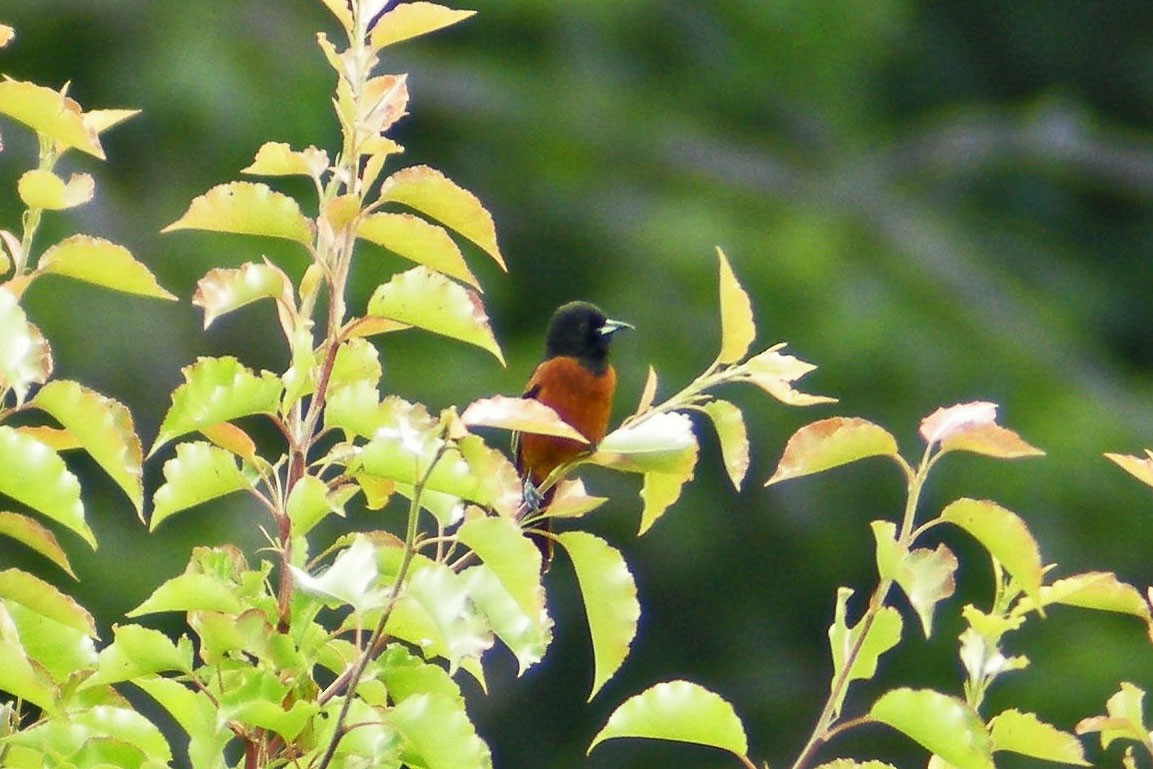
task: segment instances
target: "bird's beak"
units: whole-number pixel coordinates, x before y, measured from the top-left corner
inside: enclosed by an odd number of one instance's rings
[[[634,326],[626,322],[611,319],[607,319],[599,331],[600,335],[604,337],[611,337],[614,333],[623,329],[635,330]]]

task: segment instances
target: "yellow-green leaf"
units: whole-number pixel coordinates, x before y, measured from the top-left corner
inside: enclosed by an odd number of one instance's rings
[[[535,399],[504,396],[499,395],[480,399],[469,404],[461,414],[462,422],[471,427],[484,426],[536,434],[557,436],[583,442],[588,440],[557,415],[555,411]]]
[[[718,246],[717,251],[720,271],[720,304],[722,337],[721,348],[717,361],[721,364],[730,364],[738,362],[744,357],[756,335],[756,330],[750,300],[734,274],[724,253]]]
[[[726,469],[734,487],[738,492],[749,467],[750,447],[742,412],[733,404],[725,400],[715,399],[706,404],[701,408],[711,420],[717,432]]]
[[[676,741],[714,747],[744,758],[748,749],[746,732],[731,704],[716,694],[694,683],[680,680],[658,684],[625,701],[611,714],[607,722],[590,743],[588,752],[605,740],[627,737]]]
[[[100,238],[82,235],[77,235],[68,238],[46,250],[39,262],[38,268],[41,273],[59,275],[127,293],[174,301],[177,297],[160,286],[153,274],[124,247]]]
[[[596,453],[590,458],[591,462],[629,472],[645,473],[650,472],[673,474],[685,478],[691,477],[698,455],[698,446],[690,418],[677,412],[654,414],[646,418],[614,430],[600,442]]]
[[[164,228],[161,232],[190,229],[283,238],[306,244],[310,243],[312,229],[309,221],[301,212],[295,200],[260,183],[234,182],[215,187],[192,201],[189,208],[181,218]]]
[[[475,14],[475,11],[452,9],[434,3],[417,1],[402,3],[380,17],[373,29],[370,41],[373,49],[378,50],[386,46],[430,33],[454,24]]]
[[[1105,456],[1146,485],[1153,486],[1153,451],[1145,449],[1146,457],[1140,457],[1106,452]]]
[[[95,185],[93,177],[87,174],[74,174],[66,181],[45,169],[33,169],[22,175],[18,183],[18,193],[21,199],[28,207],[52,210],[66,210],[86,203],[94,197]]]
[[[1040,591],[1041,606],[1059,604],[1132,615],[1145,620],[1147,624],[1151,622],[1150,607],[1140,592],[1132,585],[1122,582],[1111,572],[1089,572],[1058,580],[1052,584],[1043,586]]]
[[[2,80],[0,84],[0,112],[26,125],[40,135],[46,137],[62,148],[73,147],[98,158],[105,159],[96,131],[85,123],[82,110],[75,101],[59,92],[28,82],[13,80]]]
[[[142,604],[127,612],[126,616],[131,617],[172,611],[185,612],[202,611],[238,614],[245,608],[232,585],[214,574],[186,572],[168,580],[158,587]]]
[[[27,317],[14,295],[0,287],[0,392],[9,388],[16,394],[18,403],[22,403],[32,385],[46,382],[51,373],[53,365],[50,346],[37,327],[28,321]]]
[[[1145,691],[1129,682],[1122,682],[1118,691],[1107,700],[1106,707],[1107,715],[1087,718],[1077,724],[1074,731],[1080,735],[1099,732],[1102,749],[1107,749],[1115,739],[1125,739],[1145,743],[1150,739],[1150,735],[1144,723],[1143,702]]]
[[[404,765],[432,769],[489,769],[492,765],[492,758],[488,747],[478,735],[461,699],[435,693],[427,694],[411,695],[388,711],[388,724],[398,732],[404,745],[401,752]]]
[[[474,292],[423,266],[419,266],[397,275],[376,289],[368,304],[368,314],[413,326],[478,346],[490,352],[504,365],[503,355],[493,333],[482,302]]]
[[[479,290],[479,283],[468,267],[460,250],[445,229],[411,214],[391,213],[375,213],[363,218],[357,228],[357,237],[380,246],[400,256],[461,281]]]
[[[691,470],[688,476],[675,474],[651,472],[645,473],[640,495],[643,502],[642,515],[638,532],[638,536],[645,534],[655,523],[679,498],[684,485],[691,477]]]
[[[242,173],[267,176],[303,175],[318,179],[329,168],[329,158],[326,152],[313,146],[303,150],[294,150],[287,143],[277,142],[268,142],[260,147],[252,164],[242,170]]]
[[[56,380],[44,385],[30,404],[51,415],[68,431],[128,496],[139,514],[143,510],[142,446],[136,434],[131,414],[124,405],[72,381]]]
[[[44,444],[7,426],[0,426],[0,492],[34,509],[79,535],[92,547],[96,548],[96,540],[86,521],[78,480],[67,468],[57,453]]]
[[[931,690],[916,690],[904,688],[886,692],[874,704],[868,716],[874,720],[888,725],[915,741],[956,769],[994,769],[991,740],[982,721],[969,705],[959,699]]]
[[[19,569],[8,569],[0,572],[0,599],[17,603],[34,613],[48,618],[69,628],[79,631],[90,638],[97,638],[95,621],[90,613],[74,599],[62,592],[52,584]]]
[[[165,482],[156,492],[153,498],[154,508],[149,524],[150,530],[155,530],[158,525],[173,514],[227,494],[247,488],[250,484],[237,465],[234,455],[223,449],[204,442],[180,443],[176,448],[176,456],[166,462],[163,467]]]
[[[971,534],[982,544],[992,557],[999,561],[1018,582],[1029,597],[1039,602],[1043,573],[1043,566],[1039,547],[1024,521],[1015,513],[991,501],[964,498],[949,504],[941,514],[941,519],[953,523]]]
[[[820,472],[869,457],[880,456],[899,457],[895,438],[880,426],[859,418],[835,417],[812,423],[798,430],[789,440],[776,470],[765,485]]]
[[[214,268],[198,281],[197,288],[191,303],[204,309],[204,328],[208,327],[218,317],[262,298],[270,298],[277,302],[277,309],[282,321],[296,309],[292,283],[282,270],[269,262],[261,264],[247,263],[238,268]]]
[[[274,414],[279,406],[281,383],[276,375],[266,371],[257,374],[243,365],[233,356],[217,358],[201,357],[196,363],[181,369],[185,382],[176,388],[172,395],[172,403],[162,423],[151,453],[168,441],[192,431],[253,414]]]
[[[991,719],[988,725],[994,751],[1008,751],[1060,764],[1086,766],[1091,765],[1085,758],[1083,747],[1077,737],[1039,720],[1035,714],[1011,709],[1002,712]]]
[[[424,214],[463,236],[478,246],[497,262],[503,269],[507,269],[497,244],[495,226],[491,215],[474,195],[455,184],[440,172],[427,166],[420,165],[403,169],[391,175],[382,182],[380,200],[399,203]]]
[[[841,587],[837,592],[834,621],[828,631],[833,667],[833,677],[838,680],[845,674],[845,681],[868,680],[874,676],[880,656],[897,645],[900,641],[903,625],[900,613],[892,606],[884,606],[867,626],[860,622],[853,626],[848,625],[847,604],[854,591],[849,588]],[[836,700],[832,703],[835,716],[839,714],[848,690],[848,686],[842,686]],[[850,667],[846,673],[846,664],[854,647],[859,647]]]
[[[33,518],[16,513],[0,511],[0,536],[6,536],[23,544],[54,563],[74,578],[76,578],[66,554],[53,533]]]
[[[611,677],[624,661],[636,632],[640,611],[635,582],[621,554],[601,539],[587,532],[573,531],[557,535],[557,541],[569,555],[579,584],[592,639],[594,658],[594,675],[590,700]]]

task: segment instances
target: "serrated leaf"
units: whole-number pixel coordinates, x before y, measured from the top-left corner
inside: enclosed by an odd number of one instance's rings
[[[22,175],[18,182],[18,193],[22,201],[30,208],[53,210],[64,210],[78,206],[90,201],[94,195],[95,185],[93,177],[87,174],[74,174],[66,181],[47,169],[33,169]]]
[[[780,350],[786,346],[781,342],[751,358],[739,367],[742,372],[741,381],[747,381],[755,385],[786,405],[805,406],[837,402],[835,398],[808,394],[796,390],[791,383],[816,369],[816,366],[799,359],[794,356],[782,354]]]
[[[177,297],[160,286],[153,274],[124,247],[103,239],[84,235],[75,235],[60,242],[45,251],[38,263],[38,270],[45,274],[54,274],[126,293],[174,301]]]
[[[610,716],[606,724],[591,741],[587,752],[608,739],[628,737],[677,741],[714,747],[744,758],[748,749],[746,732],[731,704],[716,694],[694,683],[680,680],[658,684],[622,703]]]
[[[1140,457],[1106,452],[1105,456],[1123,469],[1148,486],[1153,486],[1153,452],[1146,449],[1146,457]]]
[[[406,765],[423,767],[427,769],[491,769],[492,763],[489,748],[477,734],[462,702],[455,698],[439,694],[418,694],[405,699],[388,712],[388,721],[401,735],[404,741],[402,759]]]
[[[899,731],[945,761],[956,769],[994,769],[992,754],[992,743],[984,725],[971,707],[961,700],[930,690],[918,690],[903,688],[887,692],[876,701],[868,716]]]
[[[238,308],[263,298],[270,298],[277,302],[277,310],[283,321],[285,313],[290,313],[296,308],[292,284],[285,273],[273,264],[266,262],[262,264],[247,263],[236,269],[220,268],[212,269],[198,281],[192,304],[204,308],[204,328],[208,328],[215,319]]]
[[[457,532],[458,541],[470,548],[491,570],[525,614],[531,618],[545,612],[545,596],[541,580],[541,555],[536,545],[527,538],[522,529],[509,519],[500,517],[487,516],[466,521]]]
[[[643,536],[656,522],[679,498],[684,485],[691,479],[691,471],[688,476],[664,473],[645,473],[640,495],[643,502],[642,514],[637,536]]]
[[[193,665],[191,644],[186,637],[181,639],[181,644],[175,644],[164,634],[157,630],[130,624],[113,626],[114,640],[100,652],[96,673],[82,683],[82,688],[133,680],[156,673],[175,671],[185,673],[191,672]]]
[[[820,472],[869,457],[878,456],[898,457],[898,450],[895,438],[880,426],[859,418],[834,417],[816,422],[801,428],[791,436],[774,473],[766,482],[766,486],[782,481]]]
[[[884,579],[892,579],[900,586],[920,619],[925,637],[930,638],[935,607],[941,601],[953,595],[955,588],[955,573],[958,567],[956,556],[942,543],[934,550],[920,548],[909,550],[895,539],[896,525],[888,521],[876,521],[871,524],[877,545],[876,554],[879,575]]]
[[[276,375],[266,371],[258,375],[243,365],[235,357],[199,358],[196,363],[181,370],[185,380],[172,394],[172,404],[165,416],[150,454],[172,439],[199,429],[253,414],[275,414],[280,403],[281,383]]]
[[[444,229],[411,214],[387,213],[374,213],[363,218],[357,228],[357,237],[380,246],[400,256],[465,283],[479,290],[479,283],[468,267],[460,249]]]
[[[1039,601],[1043,572],[1043,566],[1039,547],[1025,523],[1018,515],[990,501],[964,498],[949,504],[941,513],[941,519],[958,526],[973,535],[997,561],[1001,563],[1018,582],[1030,598]]]
[[[139,515],[143,510],[142,446],[136,434],[131,414],[124,405],[74,382],[66,380],[54,380],[40,389],[30,404],[49,414],[60,423],[128,496]]]
[[[976,425],[953,434],[941,442],[941,451],[964,451],[1001,459],[1011,459],[1041,456],[1046,452],[1029,444],[1013,431],[996,424]]]
[[[66,554],[53,533],[33,518],[16,513],[0,511],[0,536],[5,536],[23,544],[51,561],[75,579],[76,578]]]
[[[682,413],[671,412],[654,414],[644,419],[618,428],[605,437],[597,446],[597,452],[588,460],[593,463],[629,472],[645,473],[649,472],[666,473],[690,478],[698,456],[698,444],[689,418]]]
[[[199,611],[216,612],[234,615],[242,612],[245,608],[232,585],[215,575],[200,573],[184,573],[168,580],[158,587],[145,601],[124,615],[131,618],[144,615],[174,611],[179,612],[195,612]]]
[[[292,532],[294,536],[304,536],[316,525],[331,513],[342,514],[344,505],[355,490],[353,486],[344,486],[332,491],[325,482],[315,476],[305,475],[293,486],[286,503],[286,512],[292,524]]]
[[[517,659],[520,674],[541,660],[551,639],[551,623],[542,608],[533,613],[527,613],[512,596],[504,584],[487,564],[478,564],[467,568],[462,572],[472,601],[499,639],[504,643]]]
[[[159,524],[172,515],[205,502],[249,487],[249,482],[239,468],[233,454],[219,447],[203,442],[180,443],[176,448],[176,456],[165,463],[163,469],[165,482],[156,492],[153,498],[153,511],[149,523],[149,530],[155,530]]]
[[[161,231],[165,233],[179,230],[190,229],[281,238],[309,244],[312,238],[312,229],[309,221],[301,212],[295,200],[260,183],[244,182],[234,182],[217,186],[193,200],[184,215]]]
[[[1118,691],[1108,699],[1106,705],[1107,715],[1087,718],[1078,723],[1074,730],[1078,734],[1099,733],[1102,748],[1107,749],[1114,740],[1123,739],[1134,740],[1146,745],[1151,737],[1144,724],[1143,706],[1144,690],[1128,682],[1122,682]]]
[[[34,83],[14,80],[2,80],[0,84],[0,114],[5,114],[29,127],[39,135],[46,137],[62,148],[74,147],[101,160],[105,157],[96,131],[86,124],[79,104],[61,93]]]
[[[1126,614],[1138,617],[1150,624],[1151,618],[1149,605],[1139,591],[1131,585],[1120,581],[1112,572],[1089,572],[1061,579],[1049,585],[1042,586],[1040,593],[1041,606],[1059,604]]]
[[[378,287],[369,300],[368,315],[389,319],[478,346],[492,353],[503,365],[505,360],[493,333],[482,303],[477,294],[422,265],[394,276],[389,282]]]
[[[501,268],[507,270],[497,244],[495,226],[491,215],[474,195],[455,184],[440,172],[428,166],[420,165],[400,170],[383,180],[379,200],[396,202],[422,213],[468,239],[478,246],[497,262]]]
[[[594,658],[594,681],[589,696],[590,700],[613,675],[627,656],[637,628],[640,612],[635,582],[620,552],[601,539],[587,532],[573,531],[557,535],[556,540],[569,555],[580,587],[592,641]]]
[[[252,164],[240,171],[247,174],[269,176],[303,175],[318,179],[329,168],[329,157],[325,151],[312,146],[302,150],[294,150],[285,142],[266,142],[258,150]]]
[[[7,426],[0,426],[0,492],[34,509],[79,535],[92,547],[96,547],[95,536],[87,524],[78,480],[66,467],[59,455],[44,444]]]
[[[74,599],[68,596],[46,581],[18,569],[8,569],[0,572],[0,598],[18,603],[36,614],[42,615],[65,626],[76,630],[91,638],[97,638],[94,617]]]
[[[1044,760],[1067,765],[1091,766],[1085,757],[1082,745],[1076,737],[1039,720],[1035,714],[1011,709],[1001,712],[990,720],[988,727],[994,751],[1008,751]]]
[[[755,323],[749,298],[737,279],[722,249],[717,247],[720,277],[720,304],[722,337],[721,348],[717,361],[721,365],[736,363],[744,357],[756,335]]]
[[[290,565],[295,583],[306,593],[319,597],[332,605],[346,605],[359,612],[382,608],[389,602],[389,591],[377,584],[379,576],[376,561],[376,549],[367,537],[357,536],[349,547],[341,551],[328,568],[316,575]]]
[[[891,764],[877,760],[871,760],[860,762],[853,759],[845,758],[840,758],[820,765],[815,769],[898,769]]]
[[[377,51],[386,46],[430,33],[457,23],[474,15],[476,11],[452,9],[430,2],[419,1],[400,4],[381,16],[373,29],[370,40],[372,48]]]
[[[97,705],[70,715],[72,726],[88,730],[86,742],[90,745],[109,740],[136,748],[150,761],[161,766],[168,765],[172,758],[170,748],[160,729],[145,716],[128,707]]]
[[[425,560],[414,562],[413,571],[399,601],[394,607],[386,628],[389,633],[399,639],[417,644],[426,657],[440,656],[448,660],[451,672],[464,666],[469,659],[476,659],[493,644],[492,635],[471,604],[467,584],[461,576],[442,564]]]
[[[717,432],[727,473],[735,489],[739,491],[749,466],[750,447],[742,411],[729,401],[715,399],[705,404],[702,409],[711,420]]]
[[[87,622],[90,618],[84,610],[69,609],[70,613],[78,613],[77,622],[64,623],[37,610],[15,601],[0,601],[7,611],[20,643],[29,659],[33,661],[37,668],[46,671],[53,681],[62,684],[86,674],[95,667],[97,656],[94,639]]]
[[[4,659],[4,664],[0,666],[0,691],[34,704],[50,714],[57,712],[57,688],[44,669],[39,666],[33,666],[28,653],[20,642],[19,636],[5,603],[0,600],[0,659]]]
[[[51,374],[53,366],[50,346],[37,327],[29,322],[26,315],[14,295],[0,287],[0,391],[10,388],[16,393],[18,403],[22,403],[32,385],[45,383]]]
[[[460,415],[462,422],[470,427],[484,426],[521,432],[563,437],[587,443],[587,439],[559,417],[553,409],[533,398],[517,398],[499,395],[477,400],[469,404]]]
[[[833,680],[840,680],[843,675],[846,682],[871,679],[875,674],[880,656],[897,645],[900,641],[903,625],[900,614],[894,607],[883,606],[865,628],[862,621],[850,627],[847,618],[847,603],[853,592],[850,588],[840,587],[837,592],[834,621],[828,632],[833,665]],[[848,686],[842,686],[833,705],[835,716],[839,714],[848,690]],[[846,674],[846,665],[855,647],[857,651]]]

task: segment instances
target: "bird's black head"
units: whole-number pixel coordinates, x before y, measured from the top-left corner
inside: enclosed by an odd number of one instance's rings
[[[597,374],[602,373],[607,365],[607,356],[612,335],[623,328],[633,328],[630,324],[606,318],[603,312],[593,304],[581,301],[574,301],[561,306],[554,313],[549,325],[546,341],[546,357],[569,356],[576,358]]]

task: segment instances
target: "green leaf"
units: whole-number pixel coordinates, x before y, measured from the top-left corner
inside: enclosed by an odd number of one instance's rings
[[[64,210],[78,206],[90,201],[94,195],[95,183],[93,177],[87,174],[73,174],[67,182],[47,169],[33,169],[22,175],[18,182],[18,194],[28,208],[37,208],[51,210]]]
[[[876,701],[868,716],[899,731],[945,761],[956,769],[994,769],[992,754],[992,742],[984,725],[971,707],[961,700],[930,690],[917,690],[902,688],[887,692]]]
[[[0,601],[0,659],[4,659],[4,664],[0,666],[0,691],[4,692],[33,704],[50,714],[57,711],[57,688],[45,669],[41,665],[33,666],[28,654],[21,642],[20,637],[5,602]]]
[[[330,491],[328,485],[315,476],[305,475],[293,486],[286,503],[286,512],[292,524],[293,536],[304,536],[316,525],[331,513],[343,514],[343,506],[355,492],[355,487],[348,485]]]
[[[74,578],[76,578],[66,554],[53,533],[33,518],[12,512],[0,512],[0,536],[6,536],[23,544],[51,561]]]
[[[1002,712],[991,719],[988,725],[994,751],[1008,751],[1040,759],[1068,765],[1088,766],[1081,743],[1075,736],[1041,721],[1032,713],[1024,713],[1011,709]]]
[[[953,595],[955,588],[955,575],[958,565],[955,555],[942,543],[934,550],[920,548],[909,550],[895,539],[896,525],[888,521],[874,521],[872,527],[877,544],[877,559],[878,571],[882,579],[894,579],[904,592],[918,615],[926,638],[930,637],[933,617],[936,605],[941,601]]]
[[[49,583],[26,572],[16,569],[8,569],[0,572],[0,598],[20,604],[34,613],[42,615],[60,624],[78,631],[91,638],[97,638],[94,617],[74,599],[68,596]]]
[[[0,84],[0,114],[5,114],[29,127],[38,134],[47,138],[62,148],[74,147],[101,160],[105,157],[96,131],[85,122],[82,110],[75,101],[59,92],[33,83],[14,80],[2,80]]]
[[[26,315],[13,294],[0,288],[0,392],[10,388],[16,393],[18,403],[22,403],[32,385],[44,383],[49,378],[53,366],[50,346],[37,327],[29,322]]]
[[[798,430],[789,440],[777,468],[765,485],[820,472],[873,456],[886,456],[899,459],[896,441],[890,433],[877,425],[859,418],[834,417],[812,423]]]
[[[687,476],[650,472],[644,475],[642,487],[640,494],[643,502],[643,506],[638,536],[645,534],[655,523],[679,498],[684,485],[691,477],[691,472]]]
[[[373,344],[362,338],[354,338],[343,341],[338,347],[329,378],[328,390],[330,394],[341,388],[362,383],[366,383],[374,389],[378,386],[383,374],[378,351]]]
[[[698,456],[698,444],[689,418],[682,413],[673,412],[669,413],[657,413],[616,429],[604,438],[597,447],[597,452],[588,460],[593,463],[629,472],[645,473],[649,472],[666,473],[686,478],[691,477]]]
[[[588,752],[605,740],[626,737],[677,741],[719,748],[743,758],[748,750],[746,732],[731,704],[716,694],[694,683],[680,680],[658,684],[622,703],[611,715],[605,725],[591,741]]]
[[[175,644],[164,634],[159,631],[137,625],[113,625],[114,641],[100,652],[97,673],[83,682],[83,688],[132,680],[158,673],[171,671],[190,673],[193,665],[191,644],[185,636],[179,645]]]
[[[140,515],[143,509],[142,448],[129,411],[125,406],[78,383],[66,380],[54,380],[40,389],[30,404],[49,414],[61,424],[127,495]]]
[[[422,165],[401,169],[383,181],[380,192],[380,200],[396,202],[420,212],[444,225],[476,244],[499,264],[502,269],[507,269],[497,244],[495,228],[492,217],[475,196],[457,185],[435,169]]]
[[[845,672],[846,664],[854,647],[859,647],[845,678],[846,682],[871,679],[875,674],[880,656],[897,645],[900,641],[903,625],[900,614],[894,607],[883,606],[868,624],[861,622],[850,628],[847,621],[847,602],[854,592],[848,588],[842,587],[838,589],[834,621],[828,631],[834,671],[833,678],[838,681]],[[834,703],[834,714],[838,716],[849,688],[845,686],[840,689],[839,696]]]
[[[545,595],[541,579],[541,556],[537,547],[511,519],[493,516],[467,520],[458,531],[458,540],[476,553],[484,563],[482,567],[471,567],[464,572],[473,600],[489,618],[495,632],[517,657],[521,673],[541,659],[551,639],[551,621],[545,608]]]
[[[750,447],[742,411],[730,402],[717,399],[706,404],[701,408],[711,420],[717,432],[726,469],[735,490],[739,491],[749,466]]]
[[[240,363],[236,358],[230,356],[219,358],[200,357],[196,363],[181,370],[185,380],[172,394],[172,404],[165,416],[150,454],[167,442],[186,433],[253,414],[275,414],[278,408],[282,385],[275,374],[265,371],[258,375]]]
[[[147,267],[135,259],[125,247],[100,238],[83,235],[75,235],[55,244],[45,251],[38,263],[38,272],[66,277],[126,293],[167,300],[176,300],[176,296],[161,287]]]
[[[82,608],[69,606],[70,599],[65,596],[63,600],[56,599],[67,622],[62,622],[49,616],[38,608],[11,600],[3,602],[16,629],[16,635],[28,658],[33,661],[37,668],[46,671],[53,681],[61,684],[78,678],[79,673],[85,674],[95,667],[97,658],[92,627],[87,623],[91,619]]]
[[[412,573],[399,601],[394,608],[386,627],[387,631],[396,638],[417,644],[426,657],[440,656],[448,660],[451,670],[455,670],[471,658],[477,658],[492,645],[493,639],[488,629],[477,615],[471,603],[467,584],[461,576],[442,564],[424,560],[414,561]]]
[[[81,499],[79,482],[67,468],[58,454],[40,441],[22,434],[7,426],[0,426],[0,492],[34,509],[79,535],[92,547],[96,548],[96,538],[85,520],[85,512]]]
[[[151,614],[174,611],[183,612],[205,611],[238,614],[245,609],[232,585],[215,575],[189,572],[173,577],[161,585],[140,605],[126,614],[129,618]]]
[[[490,769],[492,762],[489,748],[478,735],[464,708],[463,701],[440,694],[418,694],[406,698],[389,712],[388,721],[402,735],[404,742],[402,757],[406,765],[422,767],[426,769]]]
[[[581,592],[593,645],[594,661],[594,678],[589,698],[590,700],[613,675],[627,656],[636,632],[640,611],[635,582],[620,552],[601,539],[585,532],[573,531],[557,535],[556,540],[565,550],[571,559]]]
[[[204,327],[208,328],[215,319],[227,313],[263,298],[270,298],[277,302],[277,310],[283,326],[287,316],[294,310],[295,302],[292,283],[284,272],[271,263],[266,262],[262,264],[247,263],[236,269],[218,268],[212,269],[198,281],[197,288],[191,303],[204,309]]]
[[[840,758],[820,765],[815,769],[897,769],[891,764],[876,760],[870,760],[862,762],[847,758]]]
[[[295,200],[260,183],[244,182],[233,182],[217,186],[193,200],[188,209],[180,219],[164,228],[163,233],[186,229],[190,229],[281,238],[309,244],[312,238],[312,228],[309,221],[301,212]]]
[[[371,37],[372,50],[378,50],[386,46],[430,33],[454,24],[475,14],[475,11],[453,9],[429,2],[418,1],[399,4],[380,17],[373,29]]]
[[[393,213],[375,213],[362,218],[357,228],[357,237],[380,246],[402,257],[479,289],[479,283],[468,267],[460,249],[444,229],[414,215]]]
[[[153,498],[153,510],[148,527],[154,531],[160,523],[174,514],[224,495],[249,488],[249,482],[239,468],[234,455],[223,449],[204,442],[180,443],[176,449],[176,456],[166,462],[163,467],[165,482],[156,492]]]
[[[172,758],[170,749],[159,728],[143,715],[128,707],[117,707],[105,705],[98,705],[70,715],[71,724],[87,730],[87,744],[97,743],[103,738],[110,738],[136,748],[147,758],[161,765],[167,765]]]
[[[441,274],[419,266],[394,276],[375,290],[368,304],[368,315],[392,320],[475,345],[490,352],[504,365],[504,359],[493,333],[482,302],[476,294]]]
[[[1058,580],[1050,585],[1043,586],[1040,591],[1041,605],[1059,604],[1126,614],[1138,617],[1150,623],[1150,607],[1140,592],[1132,586],[1122,582],[1111,572],[1089,572]]]
[[[717,251],[720,273],[720,303],[722,334],[721,349],[716,362],[723,365],[736,363],[744,357],[756,335],[756,330],[751,306],[749,298],[737,279],[723,251],[718,246]]]
[[[1043,576],[1043,567],[1039,547],[1025,523],[1018,515],[990,501],[964,498],[949,504],[941,514],[941,519],[954,524],[968,532],[1018,581],[1027,595],[1036,601],[1040,601],[1040,593]]]
[[[290,566],[295,583],[306,593],[319,597],[331,605],[348,605],[357,613],[384,607],[389,601],[389,591],[377,584],[379,575],[376,560],[376,549],[366,536],[357,536],[349,547],[341,551],[327,569],[315,576],[295,566]]]
[[[145,692],[163,708],[189,737],[189,762],[194,769],[217,769],[223,765],[221,759],[225,746],[234,736],[226,723],[219,716],[218,707],[206,692],[194,692],[181,683],[173,679],[158,677],[136,679],[133,683]]]

